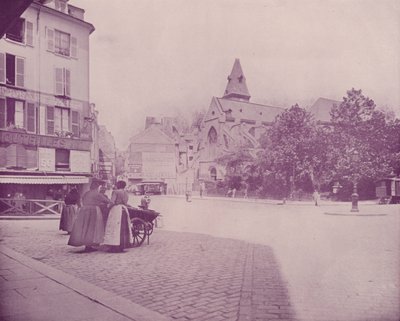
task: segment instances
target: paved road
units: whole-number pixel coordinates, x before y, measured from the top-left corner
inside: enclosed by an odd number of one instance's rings
[[[310,206],[286,206],[220,201],[198,200],[188,203],[181,199],[153,198],[152,207],[163,213],[164,228],[155,231],[150,244],[121,254],[99,252],[86,254],[77,253],[76,249],[66,246],[67,237],[57,230],[57,221],[0,222],[3,244],[43,262],[177,320],[360,320],[399,320],[399,282],[400,218],[399,207],[368,207],[387,216],[330,216],[322,214],[328,207],[317,208]],[[136,197],[132,203],[138,203]]]

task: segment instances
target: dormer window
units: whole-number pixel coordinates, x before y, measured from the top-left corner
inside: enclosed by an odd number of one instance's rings
[[[24,41],[25,20],[26,19],[19,18],[8,30],[6,34],[6,38],[17,42],[23,43]]]
[[[57,10],[65,13],[66,11],[66,2],[62,0],[55,0],[55,9]]]
[[[12,40],[12,41],[24,44],[25,43],[28,45],[32,46],[33,44],[33,24],[30,22],[22,18],[18,18],[12,26],[7,30],[6,35],[6,39]]]
[[[239,82],[241,83],[243,79],[243,75],[240,75],[238,78]]]

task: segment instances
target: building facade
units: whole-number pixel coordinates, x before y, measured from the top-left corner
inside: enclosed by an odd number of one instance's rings
[[[283,112],[283,108],[257,104],[250,102],[250,94],[247,87],[246,80],[239,59],[236,59],[228,79],[227,87],[222,98],[213,97],[208,110],[202,122],[200,137],[196,152],[198,153],[198,171],[197,178],[203,180],[216,180],[224,178],[225,168],[219,165],[216,159],[228,153],[233,153],[239,149],[247,148],[250,151],[256,151],[259,147],[259,139],[261,136],[272,123],[277,115]]]
[[[116,158],[117,154],[115,141],[114,138],[104,125],[100,125],[98,132],[98,155],[99,153],[98,170],[99,178],[106,181],[113,182],[115,178],[116,174],[115,168],[116,162]]]
[[[89,102],[89,36],[94,30],[94,26],[84,20],[84,10],[68,4],[68,0],[55,0],[51,1],[34,1],[6,32],[0,42],[0,179],[2,193],[7,195],[16,190],[23,188],[27,198],[43,197],[50,185],[81,184],[88,183],[91,173],[93,156],[91,158],[94,111]],[[34,184],[36,188],[27,188],[27,184]]]

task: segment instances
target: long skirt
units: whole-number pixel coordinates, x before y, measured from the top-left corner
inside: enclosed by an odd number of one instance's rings
[[[107,223],[106,223],[104,240],[103,244],[106,245],[113,246],[115,249],[122,250],[129,247],[133,242],[132,232],[130,228],[128,210],[125,206],[121,205],[116,205],[111,208],[109,213]]]
[[[67,205],[63,207],[63,209],[61,215],[59,229],[65,231],[69,233],[71,232],[78,213],[78,206],[76,205]]]
[[[82,206],[79,211],[72,230],[69,240],[68,245],[75,246],[83,246],[81,245],[89,246],[98,245],[103,242],[104,238],[104,224],[102,214],[100,208],[97,206]]]

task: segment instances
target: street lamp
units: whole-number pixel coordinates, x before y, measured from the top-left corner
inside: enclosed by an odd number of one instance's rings
[[[356,175],[354,175],[353,184],[353,192],[351,196],[352,201],[352,205],[351,212],[359,212],[358,206],[358,202],[359,196],[357,190],[357,182]],[[358,163],[359,158],[359,154],[357,150],[353,150],[352,155],[352,162],[354,163]]]

